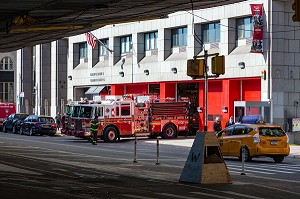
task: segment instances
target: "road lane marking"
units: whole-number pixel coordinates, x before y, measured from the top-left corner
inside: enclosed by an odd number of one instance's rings
[[[255,166],[251,166],[245,165],[245,170],[255,171],[252,169],[256,169],[256,170],[258,169],[264,171],[271,171],[279,173],[285,173],[289,174],[296,173],[294,172],[284,171],[271,169],[263,168],[262,169],[259,165]],[[232,168],[236,167],[241,168],[241,166],[229,164],[226,164],[230,167],[228,168]]]
[[[192,193],[199,195],[207,196],[216,198],[227,199],[233,199],[235,198],[223,196],[212,194],[205,193],[199,192],[189,192]],[[174,198],[189,199],[195,199],[195,197],[183,196],[173,194],[165,193],[156,193],[160,195],[169,196]]]
[[[259,173],[271,175],[275,174],[276,173],[264,172],[266,171],[263,172],[255,170],[247,170],[245,167],[245,173],[249,172],[253,173],[251,172],[255,173]],[[228,167],[229,171],[234,170],[243,171],[241,170],[243,169],[239,168]]]
[[[124,196],[129,198],[144,199],[157,199],[159,198],[145,197],[131,194],[121,194],[121,196]]]
[[[265,199],[263,198],[252,196],[245,194],[238,193],[229,191],[219,191],[217,192],[222,192],[228,194],[237,196],[241,196],[244,198],[261,199]],[[204,195],[214,197],[219,196],[216,198],[221,198],[225,199],[229,198],[227,199],[232,199],[232,197],[220,196],[212,194],[209,194],[201,192],[191,192],[189,193],[200,195]]]
[[[260,199],[264,199],[264,198],[253,196],[245,194],[243,194],[231,191],[222,191],[222,192],[233,195],[238,196],[242,196],[240,197],[245,198]]]

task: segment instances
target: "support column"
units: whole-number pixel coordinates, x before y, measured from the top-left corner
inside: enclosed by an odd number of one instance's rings
[[[160,100],[161,102],[165,102],[167,100],[165,99],[169,97],[171,98],[175,98],[176,100],[176,83],[160,83]]]
[[[21,92],[24,92],[24,97],[20,98],[20,112],[29,114],[33,114],[33,105],[32,107],[33,101],[33,52],[32,47],[26,47],[22,49],[21,50],[21,77]]]
[[[199,113],[199,130],[202,131],[204,130],[204,121],[205,113],[204,109],[205,103],[204,99],[205,93],[204,85],[204,81],[200,81],[198,87],[199,107],[201,107],[202,111],[203,112]]]
[[[67,70],[68,40],[66,39],[62,39],[51,43],[51,112],[51,116],[55,116],[57,112],[59,112],[63,114],[65,110],[64,108],[67,103]]]
[[[123,95],[124,93],[124,85],[111,85],[111,95]]]

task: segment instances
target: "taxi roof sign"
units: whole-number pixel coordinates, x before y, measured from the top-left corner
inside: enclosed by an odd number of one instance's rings
[[[241,123],[248,124],[258,124],[265,123],[261,115],[247,115],[243,116],[243,117],[241,121]]]

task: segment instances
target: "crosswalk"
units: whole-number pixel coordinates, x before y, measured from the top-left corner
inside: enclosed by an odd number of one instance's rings
[[[289,164],[284,165],[279,163],[280,164],[264,164],[258,163],[260,164],[254,163],[245,163],[244,167],[244,171],[248,173],[255,174],[273,175],[282,174],[292,175],[298,173],[299,175],[300,171],[300,164]],[[226,164],[230,173],[236,173],[240,174],[242,170],[242,165],[239,161],[239,163],[230,163],[232,162]]]

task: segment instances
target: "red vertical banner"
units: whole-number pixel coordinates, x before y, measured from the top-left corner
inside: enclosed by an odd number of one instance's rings
[[[252,13],[253,34],[253,38],[252,42],[251,51],[249,52],[258,53],[263,53],[263,5],[261,4],[250,4]]]

